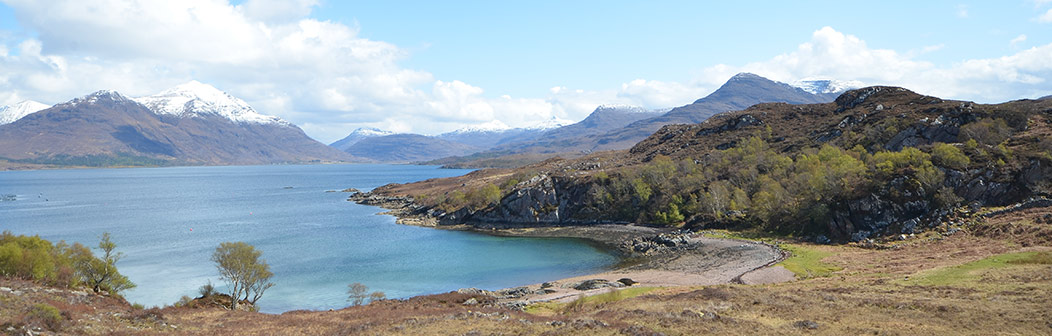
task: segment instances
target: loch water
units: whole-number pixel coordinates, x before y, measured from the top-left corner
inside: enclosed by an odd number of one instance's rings
[[[223,284],[209,256],[222,241],[245,241],[262,251],[274,274],[273,286],[259,302],[261,311],[271,313],[302,309],[318,310],[347,307],[347,285],[356,281],[394,298],[444,292],[467,287],[498,289],[608,270],[617,260],[615,256],[584,241],[572,239],[516,238],[398,225],[393,217],[379,214],[383,209],[348,202],[344,188],[367,190],[389,183],[399,183],[466,174],[468,170],[439,169],[433,166],[355,164],[351,165],[289,165],[49,170],[0,172],[0,195],[15,195],[0,201],[0,229],[54,241],[78,242],[95,248],[102,233],[108,231],[124,256],[116,266],[138,286],[124,293],[128,301],[149,306],[172,304],[184,295],[195,297],[200,286],[210,281],[218,286]]]

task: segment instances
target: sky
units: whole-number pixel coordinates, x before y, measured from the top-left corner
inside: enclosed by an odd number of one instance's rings
[[[656,108],[681,106],[707,95],[737,72],[752,72],[783,83],[809,79],[853,80],[869,85],[895,85],[938,97],[988,103],[1052,95],[1052,0],[960,1],[723,1],[431,1],[223,0],[0,0],[0,106],[28,99],[53,105],[106,88],[134,97],[149,95],[191,80],[207,83],[246,101],[259,112],[280,117],[300,126],[311,137],[329,144],[361,126],[393,131],[436,134],[474,125],[530,126],[553,118],[580,121],[601,104],[625,104]]]

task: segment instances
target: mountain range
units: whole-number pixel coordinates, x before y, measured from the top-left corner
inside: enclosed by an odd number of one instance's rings
[[[130,98],[114,91],[100,91],[53,106],[27,101],[0,108],[0,161],[34,164],[79,165],[265,164],[299,162],[357,161],[395,163],[429,162],[455,167],[484,167],[521,165],[555,156],[574,157],[601,150],[626,149],[665,125],[698,123],[717,113],[743,109],[757,103],[780,102],[799,104],[828,102],[855,83],[826,80],[806,80],[788,84],[772,81],[754,74],[742,73],[732,77],[716,91],[690,104],[670,109],[648,109],[633,106],[601,105],[577,124],[555,118],[531,127],[512,128],[498,121],[433,136],[394,133],[377,129],[360,128],[328,147],[312,139],[296,126],[280,118],[259,113],[242,100],[204,83],[192,81],[150,96]]]
[[[50,107],[48,105],[34,101],[29,100],[25,100],[9,106],[0,106],[0,125],[9,124],[25,116]]]
[[[359,158],[388,163],[407,163],[427,161],[449,157],[457,157],[473,154],[500,145],[530,140],[552,129],[558,129],[570,122],[554,118],[530,127],[512,128],[497,121],[478,127],[465,128],[433,136],[414,134],[398,134],[373,128],[360,128],[353,131],[346,137],[329,145]]]
[[[130,98],[115,91],[100,91],[26,115],[12,122],[0,126],[0,158],[15,162],[43,164],[97,166],[130,165],[207,164],[211,165],[343,161],[355,160],[352,156],[324,145],[310,138],[299,128],[279,118],[260,114],[243,101],[206,84],[193,81],[151,96]]]
[[[537,162],[554,156],[575,157],[596,151],[607,150],[627,149],[649,136],[665,125],[699,123],[718,113],[741,110],[758,103],[777,102],[795,104],[830,103],[841,93],[862,83],[821,80],[800,81],[792,85],[775,81],[750,73],[741,73],[732,77],[716,91],[687,105],[666,110],[647,110],[636,107],[599,107],[590,116],[578,123],[551,130],[531,139],[496,146],[487,150],[463,157],[448,158],[428,162],[449,167],[509,167],[531,162]]]

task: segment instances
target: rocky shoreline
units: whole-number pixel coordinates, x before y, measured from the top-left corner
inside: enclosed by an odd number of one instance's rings
[[[760,242],[706,237],[702,234],[679,231],[671,229],[632,225],[608,224],[521,227],[517,226],[499,228],[489,223],[481,227],[462,223],[454,224],[438,220],[434,210],[414,202],[412,197],[377,195],[352,189],[345,189],[351,194],[347,200],[360,204],[380,207],[387,210],[383,214],[395,216],[398,224],[478,232],[498,236],[520,237],[571,238],[583,239],[597,243],[619,255],[622,260],[613,270],[601,273],[494,291],[470,288],[458,290],[463,293],[483,294],[494,297],[497,304],[519,309],[533,303],[552,301],[566,302],[579,297],[598,294],[631,286],[691,286],[733,283],[766,283],[790,281],[796,277],[780,266],[770,267],[789,256],[786,252],[772,245]]]

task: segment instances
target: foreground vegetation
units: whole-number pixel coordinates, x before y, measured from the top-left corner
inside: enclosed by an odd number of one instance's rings
[[[1007,334],[1039,335],[1052,333],[1052,312],[1046,308],[1052,305],[1052,235],[1045,218],[1052,218],[1052,207],[1014,211],[971,224],[962,231],[926,231],[909,238],[881,240],[875,245],[816,245],[777,238],[796,253],[781,265],[799,269],[804,276],[794,282],[766,285],[726,285],[664,288],[634,287],[564,303],[544,303],[526,307],[524,313],[494,306],[492,297],[453,293],[394,300],[379,300],[334,311],[295,311],[271,315],[207,305],[140,309],[113,298],[74,290],[57,290],[42,283],[0,276],[0,329],[26,330],[36,328],[77,335],[142,334],[282,334],[289,335],[352,334],[415,335],[423,334],[534,335],[780,334],[881,335],[951,334],[972,335]],[[1043,227],[1049,230],[1013,230],[1029,226]],[[364,295],[368,291],[361,286],[351,295]],[[734,236],[739,232],[715,233]]]
[[[75,288],[83,285],[98,293],[104,291],[116,294],[135,286],[127,277],[119,273],[115,265],[122,255],[114,251],[117,245],[111,241],[108,232],[102,235],[98,247],[103,253],[102,259],[95,257],[90,249],[79,243],[75,243],[71,245],[61,242],[54,244],[37,236],[15,235],[6,230],[0,236],[0,276],[31,280],[52,286],[63,288]]]

